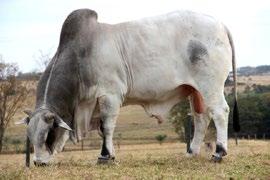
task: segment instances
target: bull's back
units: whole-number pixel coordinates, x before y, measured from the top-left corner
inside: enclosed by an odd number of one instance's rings
[[[142,20],[114,25],[114,31],[116,40],[121,43],[124,48],[124,52],[125,56],[123,60],[127,62],[132,75],[132,89],[129,96],[140,97],[155,96],[162,95],[175,88],[181,84],[186,83],[193,85],[198,88],[200,81],[208,80],[216,77],[225,80],[230,66],[230,62],[231,52],[226,32],[223,25],[219,22],[211,17],[205,15],[184,11],[176,12],[161,16],[143,19]],[[223,71],[219,70],[223,67]]]

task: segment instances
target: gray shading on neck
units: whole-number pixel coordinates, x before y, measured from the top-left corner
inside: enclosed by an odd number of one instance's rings
[[[61,55],[56,55],[42,76],[38,84],[37,91],[37,97],[36,108],[47,108],[55,112],[64,119],[67,118],[69,119],[72,118],[75,105],[78,93],[78,88],[79,84],[78,77],[78,66],[76,60],[76,55],[71,52],[66,55],[66,53],[62,53]]]
[[[46,69],[41,78],[38,84],[36,98],[36,109],[45,108],[50,110],[56,113],[65,120],[70,122],[73,119],[75,106],[77,102],[79,91],[80,79],[80,75],[83,77],[82,73],[80,73],[82,66],[85,62],[84,61],[91,51],[91,40],[93,32],[90,27],[95,25],[97,20],[97,13],[94,11],[86,9],[81,9],[73,12],[68,16],[63,25],[61,32],[59,45],[57,51],[55,55]]]

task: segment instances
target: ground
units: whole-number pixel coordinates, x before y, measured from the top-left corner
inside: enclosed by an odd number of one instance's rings
[[[4,155],[0,155],[0,179],[231,179],[270,179],[270,141],[239,140],[239,146],[235,146],[234,141],[231,140],[229,144],[229,150],[228,154],[220,164],[209,161],[211,153],[202,148],[202,154],[194,158],[187,158],[184,153],[185,151],[185,144],[179,143],[165,143],[161,145],[156,144],[138,145],[123,145],[120,149],[116,149],[117,159],[117,163],[110,165],[97,165],[96,162],[99,150],[64,152],[57,155],[55,160],[50,167],[35,167],[32,163],[30,168],[24,168],[24,154]]]

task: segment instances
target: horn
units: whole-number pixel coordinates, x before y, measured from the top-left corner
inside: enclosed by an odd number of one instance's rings
[[[32,115],[32,111],[28,109],[27,109],[23,111],[26,115],[31,116]]]
[[[72,131],[72,130],[58,115],[55,121],[58,126],[70,131]]]
[[[74,145],[78,142],[77,138],[75,136],[74,132],[72,131],[69,132],[69,137],[71,141],[72,141]]]
[[[15,122],[15,125],[26,124],[28,124],[30,120],[30,118],[28,117],[23,118],[22,120]]]

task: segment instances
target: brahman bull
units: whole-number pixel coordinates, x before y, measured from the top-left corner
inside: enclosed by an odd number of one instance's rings
[[[103,143],[99,162],[113,160],[115,156],[113,144],[113,134],[120,107],[131,104],[141,105],[149,115],[156,118],[161,122],[166,118],[170,109],[184,98],[189,97],[195,125],[194,137],[187,153],[191,155],[197,155],[200,151],[200,147],[202,143],[210,120],[214,121],[217,130],[216,151],[213,158],[220,159],[227,153],[227,133],[229,108],[224,96],[224,83],[234,62],[234,48],[231,36],[227,28],[220,22],[209,16],[188,11],[179,11],[159,16],[112,25],[97,22],[97,12],[87,9],[80,9],[71,13],[64,22],[60,37],[60,42],[56,53],[40,79],[37,89],[35,110],[22,121],[28,124],[27,133],[34,147],[34,162],[39,165],[48,163],[56,152],[60,152],[69,137],[74,140],[81,140],[89,130],[97,129],[101,132]]]

